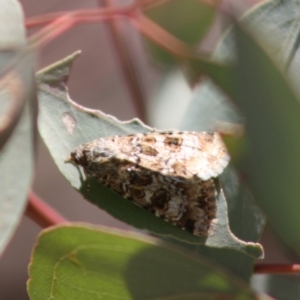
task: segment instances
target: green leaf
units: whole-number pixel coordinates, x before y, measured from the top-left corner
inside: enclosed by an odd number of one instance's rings
[[[189,82],[193,85],[198,82],[202,83],[205,78],[204,74],[208,75],[213,82],[224,92],[231,95],[235,93],[234,84],[235,84],[231,66],[223,63],[217,62],[214,60],[206,58],[202,56],[198,56],[191,59],[184,61],[186,62],[185,67],[186,72]]]
[[[207,239],[197,237],[172,225],[159,218],[142,208],[136,206],[91,178],[85,179],[83,171],[70,164],[65,164],[65,160],[71,151],[80,144],[91,141],[99,137],[147,132],[152,130],[137,120],[122,122],[99,111],[87,109],[71,101],[63,84],[67,77],[70,66],[76,54],[38,74],[41,85],[40,84],[39,102],[40,106],[39,125],[40,132],[53,158],[63,175],[69,180],[73,187],[81,192],[85,198],[105,210],[116,218],[141,229],[145,229],[164,236],[170,236],[182,241],[199,244],[203,243],[208,246],[215,247],[227,247],[242,251],[254,257],[261,257],[263,253],[260,245],[241,241],[231,234],[228,225],[226,202],[221,192],[219,200],[217,213],[218,223],[214,234]]]
[[[240,21],[248,30],[254,34],[257,39],[263,43],[268,43],[268,52],[279,61],[289,71],[291,83],[298,91],[299,87],[298,81],[300,76],[299,67],[299,55],[296,55],[299,44],[299,16],[300,2],[296,0],[287,1],[274,0],[270,1],[264,1],[250,9],[241,19]],[[232,26],[221,40],[213,56],[214,60],[221,62],[230,62],[235,61],[236,57],[235,39],[232,33]],[[235,98],[237,97],[235,88],[233,82],[235,76],[231,68],[221,71],[219,77],[217,72],[213,72],[213,68],[209,69],[204,70],[219,87],[228,95]],[[203,68],[195,73],[202,76],[203,72]],[[226,72],[228,72],[227,81],[226,80]],[[201,61],[198,63],[201,68]],[[216,92],[212,91],[213,95]]]
[[[245,15],[242,20],[243,24],[245,24],[249,30],[255,34],[262,42],[267,40],[271,45],[268,50],[281,61],[293,61],[293,66],[299,58],[294,54],[299,44],[299,14],[300,4],[299,0],[283,1],[267,1],[256,6]],[[299,70],[295,72],[299,74]]]
[[[24,46],[26,39],[26,31],[24,25],[24,17],[22,8],[18,0],[0,0],[0,49],[7,48],[5,49],[14,48],[20,46]]]
[[[299,210],[300,204],[300,192],[298,179],[300,175],[300,161],[299,157],[300,149],[299,131],[300,125],[300,110],[299,99],[294,93],[286,79],[275,65],[272,60],[255,40],[238,25],[236,31],[238,53],[237,76],[237,83],[239,96],[234,100],[247,118],[246,136],[249,147],[240,165],[241,170],[245,173],[249,187],[266,213],[271,224],[274,228],[289,245],[299,252],[300,248],[300,234],[294,229],[300,226]]]
[[[294,87],[298,90],[300,85],[298,83],[300,75],[298,64],[299,64],[299,55],[297,55],[297,49],[299,48],[300,20],[298,13],[300,6],[300,2],[297,0],[286,1],[275,0],[271,1],[264,1],[250,9],[240,20],[257,38],[263,42],[267,41],[270,44],[269,51],[278,59],[286,64],[285,68],[289,70]],[[215,52],[211,61],[206,58],[200,56],[191,60],[187,65],[188,77],[191,83],[201,80],[201,84],[206,84],[206,80],[203,80],[203,73],[207,74],[217,87],[213,88],[210,87],[211,93],[214,97],[220,98],[219,91],[220,89],[231,97],[236,98],[234,83],[234,73],[229,64],[224,63],[234,61],[236,50],[234,46],[234,38],[231,29],[227,29],[226,35],[221,40]]]
[[[56,227],[46,230],[40,235],[32,256],[29,271],[28,291],[31,300],[52,299],[138,299],[212,299],[218,298],[243,299],[257,299],[240,279],[220,270],[213,263],[194,254],[149,238],[146,240],[139,235],[127,234],[93,226],[79,224]]]
[[[176,37],[187,43],[192,44],[196,46],[205,36],[213,23],[216,13],[216,9],[212,6],[206,4],[200,1],[194,0],[175,0],[171,1],[167,1],[159,5],[155,5],[145,12],[147,16]],[[151,55],[155,60],[157,62],[170,67],[176,63],[173,57],[167,52],[151,41],[147,40],[147,45],[150,51]]]
[[[208,131],[217,131],[221,129],[224,131],[244,126],[243,125],[244,120],[238,112],[236,106],[225,98],[223,93],[212,84],[212,82],[206,79],[204,83],[195,88],[192,100],[186,112],[181,125],[181,128],[185,130]]]
[[[33,173],[33,142],[32,121],[29,107],[26,107],[12,135],[0,153],[0,226],[1,230],[0,239],[0,252],[2,252],[9,241],[17,226],[23,214],[24,209],[26,205],[27,195],[30,186]]]
[[[295,87],[299,90],[299,56],[295,54],[299,32],[299,15],[300,1],[267,1],[250,10],[240,21],[262,41],[268,41],[272,45],[268,48],[281,62],[288,58],[292,58],[289,73]],[[218,86],[214,85],[210,80],[206,79],[202,81],[188,110],[182,128],[186,130],[194,129],[201,130],[215,130],[222,127],[222,125],[229,126],[243,124],[243,120],[231,99],[240,99],[237,95],[237,90],[232,83],[235,77],[231,68],[231,79],[226,87],[226,81],[221,76],[220,81],[213,73],[207,72]],[[228,201],[230,226],[232,230],[236,235],[245,240],[249,240],[249,235],[253,235],[253,242],[259,238],[263,229],[264,219],[257,209],[250,197],[243,194],[239,201],[233,201],[229,194],[224,191]],[[268,115],[267,111],[261,112],[261,105],[269,95],[263,98],[252,95],[258,89],[252,85],[254,79],[256,83],[261,80],[261,75],[265,79],[268,75],[261,72],[260,62],[255,57],[254,69],[252,73],[252,78],[247,80],[240,91],[246,94],[251,90],[252,98],[247,99],[252,108],[252,121],[256,123],[256,115]],[[214,59],[223,62],[231,62],[236,60],[235,56],[236,52],[234,38],[231,30],[221,41],[214,55]],[[253,270],[246,257],[237,258],[233,252],[232,258],[224,262],[227,267],[237,274],[244,272],[248,269],[250,275]],[[278,183],[271,183],[268,177],[263,177],[259,170],[255,175],[257,180],[261,180],[261,187],[264,191],[276,189],[283,187]],[[269,198],[269,206],[280,214],[282,208],[276,208],[273,198]],[[277,93],[276,86],[269,87],[270,91]],[[284,200],[285,206],[298,211]],[[248,57],[253,56],[249,48]],[[261,160],[260,168],[264,168],[264,164]],[[271,136],[275,138],[274,130],[272,130]],[[269,142],[269,138],[264,137],[265,142]],[[223,261],[223,257],[219,257],[217,261]],[[237,270],[236,265],[244,266]],[[215,255],[215,253],[207,253],[207,255]],[[291,226],[290,231],[296,231]],[[197,73],[201,75],[202,69]],[[249,143],[243,141],[245,146]],[[251,150],[255,152],[255,146]],[[256,161],[255,166],[260,165]],[[236,258],[236,264],[232,263]],[[249,199],[246,203],[244,198]],[[224,188],[228,186],[223,183]],[[265,158],[269,160],[270,156]],[[226,96],[223,91],[227,92]],[[288,198],[287,194],[284,199]],[[285,154],[289,157],[289,153]]]
[[[35,97],[35,82],[33,68],[33,58],[30,49],[24,48],[25,40],[24,20],[21,8],[17,1],[1,0],[0,5],[0,106],[0,218],[0,253],[4,250],[21,218],[26,204],[28,190],[31,182],[33,162],[33,135],[34,125],[32,120],[36,106]]]
[[[212,100],[227,105],[229,97],[234,100],[246,118],[246,131],[247,135],[242,143],[249,149],[241,167],[251,191],[268,216],[273,226],[288,243],[299,250],[299,237],[295,229],[299,224],[297,212],[297,207],[299,206],[297,186],[298,162],[297,153],[297,131],[299,119],[299,100],[290,86],[292,85],[299,90],[299,60],[297,53],[299,30],[299,1],[269,1],[250,11],[241,21],[246,28],[256,34],[256,38],[263,43],[270,53],[280,61],[281,68],[286,70],[285,59],[289,61],[289,83],[266,53],[261,48],[251,35],[243,30],[238,31],[239,56],[235,57],[236,50],[235,45],[235,37],[231,31],[222,41],[218,48],[214,57],[218,60],[235,61],[239,65],[237,70],[231,69],[232,79],[236,80],[235,87],[231,83],[225,90],[229,96],[224,95],[219,89],[206,82],[200,89],[199,102]],[[185,126],[193,126],[193,120],[186,120]],[[191,106],[190,111],[196,111],[196,108]]]
[[[283,275],[264,275],[267,277],[265,281],[266,283],[265,291],[274,298],[277,299],[293,300],[299,298],[300,293],[300,289],[299,282],[295,277],[297,276],[293,275],[289,275],[285,274]]]
[[[22,57],[25,53],[22,54],[18,52],[18,48],[25,45],[25,39],[24,20],[22,10],[19,3],[13,0],[0,0],[0,68],[1,84],[0,89],[2,90],[0,108],[3,114],[0,126],[0,149],[1,149],[11,134],[19,119],[25,104],[24,98],[21,91],[19,93],[18,90],[22,90],[22,83],[18,77],[13,74],[21,60],[22,64]],[[17,70],[18,73],[21,70]],[[10,22],[7,21],[9,18]]]
[[[159,84],[154,91],[152,96],[146,104],[147,106],[147,119],[152,126],[161,130],[170,130],[170,128],[179,128],[180,123],[187,108],[191,100],[193,93],[180,69],[176,69],[166,73],[161,79]],[[173,117],[170,118],[166,118],[166,112]]]

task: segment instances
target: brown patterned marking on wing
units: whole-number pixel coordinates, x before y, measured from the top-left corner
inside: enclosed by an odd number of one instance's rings
[[[180,151],[183,140],[182,138],[176,137],[166,137],[164,141],[164,145],[169,148],[171,149],[169,150],[176,152]]]
[[[158,153],[158,151],[150,146],[148,145],[142,144],[141,147],[141,153],[143,153],[145,155],[152,156],[156,156]]]
[[[150,200],[151,200],[152,206],[153,206],[160,209],[165,209],[168,207],[168,203],[170,200],[170,195],[166,189],[158,189],[153,195]]]
[[[176,223],[176,225],[186,230],[191,233],[193,233],[195,226],[195,220],[194,220],[190,218],[190,214],[187,210],[182,216]]]
[[[118,182],[115,182],[111,180],[105,180],[107,181],[98,180],[102,183],[109,188],[113,190],[122,195],[125,195],[126,194],[126,190],[122,183]]]
[[[214,195],[216,189],[216,185],[214,180],[212,179],[208,179],[210,180],[202,181],[201,193],[207,193],[205,194],[209,195],[213,194]]]
[[[198,203],[197,207],[198,207],[202,209],[206,212],[207,215],[211,216],[215,216],[216,211],[217,207],[216,206],[216,199],[212,197],[210,198],[200,198],[198,199]]]
[[[213,186],[209,186],[207,187],[203,187],[201,190],[201,194],[208,196],[209,195],[214,195],[215,191],[215,187]]]
[[[208,144],[209,143],[213,142],[215,135],[215,133],[206,133],[205,136],[205,140]]]
[[[156,172],[159,172],[163,170],[163,168],[159,162],[149,162],[149,163],[148,167]]]
[[[135,137],[134,135],[128,135],[127,138],[127,143],[130,144],[131,144]]]
[[[172,166],[175,175],[185,177],[187,175],[186,166],[179,163],[174,163]]]
[[[214,146],[218,145],[218,135],[217,135],[213,133],[205,133],[201,134],[198,134],[197,136],[201,151],[202,151],[205,153],[209,154],[210,150],[211,152],[212,147],[216,147]]]
[[[137,200],[145,197],[145,193],[143,189],[131,188],[129,188],[129,191],[128,191],[131,197],[135,200]]]
[[[151,184],[153,180],[151,175],[147,174],[138,174],[134,172],[131,172],[130,175],[130,183],[134,185],[141,186],[146,186]]]
[[[187,219],[184,224],[182,224],[183,226],[182,227],[186,230],[191,233],[194,233],[195,225],[195,221],[191,219]]]
[[[144,136],[142,139],[142,143],[151,144],[155,144],[156,142],[156,141],[155,137],[151,136]]]

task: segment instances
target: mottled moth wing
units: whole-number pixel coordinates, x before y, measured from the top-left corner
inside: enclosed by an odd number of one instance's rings
[[[211,232],[211,224],[216,221],[216,203],[219,192],[214,179],[221,173],[228,163],[229,157],[220,136],[216,133],[176,132],[153,132],[146,134],[138,134],[126,136],[118,136],[103,138],[81,145],[72,151],[68,160],[83,167],[86,175],[95,178],[121,195],[169,222],[198,236],[207,237]]]

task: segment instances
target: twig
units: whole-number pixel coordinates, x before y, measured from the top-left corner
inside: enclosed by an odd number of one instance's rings
[[[55,225],[68,222],[67,220],[60,215],[53,209],[44,202],[37,196],[31,191],[29,194],[28,199],[29,200],[25,214],[28,217],[44,228]]]
[[[122,27],[120,23],[116,19],[112,19],[109,23],[109,29],[117,56],[124,76],[124,79],[126,83],[134,105],[136,112],[137,117],[146,122],[145,109],[145,102],[143,90],[141,81],[136,71],[136,65],[133,60],[130,54],[130,46],[126,41],[124,34],[122,32]],[[110,0],[103,0],[104,4],[108,7],[113,7]]]
[[[84,21],[88,18],[94,18],[94,22],[98,17],[121,16],[130,15],[134,11],[140,9],[146,8],[150,5],[155,5],[153,4],[158,3],[163,0],[139,0],[127,5],[122,6],[108,7],[96,9],[86,9],[70,11],[65,11],[36,16],[31,18],[26,19],[26,25],[27,29],[33,28],[39,26],[46,25],[52,22],[61,17],[72,14],[73,18],[78,20]]]
[[[108,17],[109,16],[123,15],[127,15],[131,13],[139,4],[134,3],[129,5],[117,7],[113,7],[96,9],[85,9],[81,10],[71,11],[60,12],[42,15],[35,17],[30,18],[26,20],[26,27],[29,29],[33,27],[41,26],[42,25],[46,25],[62,17],[67,16],[72,16],[72,18],[81,21],[86,21],[86,19],[94,18],[94,20],[98,19],[104,16]]]
[[[254,266],[254,273],[257,274],[287,274],[300,275],[300,265],[298,264],[258,264]]]
[[[108,21],[119,17],[126,16],[130,18],[134,26],[143,34],[154,42],[167,50],[174,55],[181,57],[190,57],[194,49],[174,36],[157,24],[148,18],[141,12],[139,10],[139,2],[134,2],[133,4],[121,7],[112,7],[89,10],[79,10],[72,12],[63,12],[32,18],[26,21],[27,28],[41,25],[50,24],[31,37],[31,40],[37,40],[41,39],[46,40],[48,35],[53,31],[52,36],[56,36],[77,24],[91,22]]]
[[[130,15],[133,25],[143,34],[148,38],[157,44],[165,49],[170,53],[179,57],[184,58],[191,58],[193,53],[194,49],[171,34],[156,23],[147,17],[141,12],[131,13]]]

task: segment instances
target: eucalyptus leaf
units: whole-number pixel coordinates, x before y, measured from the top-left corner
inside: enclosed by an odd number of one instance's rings
[[[272,121],[277,125],[271,126],[269,119],[270,112],[276,109],[270,106],[270,110],[261,110],[265,101],[281,97],[282,101],[288,97],[290,87],[286,90],[287,94],[283,96],[281,87],[287,79],[268,87],[266,83],[262,86],[263,82],[274,79],[273,70],[277,77],[279,68],[286,72],[290,80],[290,84],[294,86],[295,90],[299,92],[299,41],[299,15],[300,1],[296,0],[286,1],[273,0],[264,2],[254,7],[239,20],[258,40],[266,46],[269,54],[278,60],[278,66],[266,68],[265,58],[269,62],[269,58],[254,55],[253,48],[247,51],[248,58],[244,55],[241,62],[236,56],[237,51],[235,37],[231,28],[221,40],[212,58],[219,62],[230,64],[238,61],[239,66],[243,65],[243,72],[236,76],[231,68],[231,78],[241,79],[240,75],[243,74],[243,84],[239,85],[239,93],[230,80],[226,88],[224,79],[219,82],[214,73],[210,80],[207,78],[203,80],[197,90],[186,115],[182,128],[190,130],[192,128],[214,130],[222,128],[221,124],[242,125],[249,122],[257,124],[257,133],[251,133],[259,136],[272,126],[272,130],[265,136],[260,138],[270,146],[272,142],[269,137],[276,139],[275,133],[280,121],[279,115]],[[231,197],[225,193],[228,201],[230,225],[233,232],[243,239],[252,232],[255,237],[254,227],[259,226],[263,229],[264,219],[261,213],[254,213],[258,211],[253,204],[245,206],[244,200],[232,201]],[[260,186],[259,194],[263,191],[271,190],[275,191],[284,185],[270,181],[275,176],[269,172],[269,177],[263,177],[259,167],[256,173],[251,175],[262,183],[266,183],[265,187]],[[271,217],[276,210],[280,216],[282,211],[280,206],[277,208],[273,198],[265,195],[263,200],[260,196],[260,201],[270,201],[266,210],[266,204],[262,204],[268,216],[271,211]],[[241,111],[237,104],[246,96],[252,113]],[[284,212],[289,206],[295,215],[295,205],[284,199]],[[286,190],[282,188],[281,193],[291,191],[291,186],[286,186]],[[243,148],[248,147],[248,142],[244,137]],[[256,147],[252,145],[250,153],[255,153]],[[251,192],[257,197],[256,191],[252,189],[253,187],[251,183]],[[288,231],[296,233],[294,229],[295,223]],[[259,90],[265,92],[259,96],[255,93]],[[249,226],[239,226],[249,220]],[[288,122],[284,124],[286,129],[291,119],[287,117]],[[279,136],[278,143],[286,143]],[[260,114],[262,118],[259,123],[256,119]],[[240,223],[237,223],[237,215],[241,217]],[[258,231],[255,240],[262,234]],[[274,161],[274,169],[277,163],[277,157]],[[260,166],[257,159],[254,166]],[[238,231],[244,227],[244,234]],[[260,167],[265,171],[264,162]],[[229,261],[228,268],[234,266]],[[297,96],[292,92],[294,101]],[[270,156],[266,156],[266,161],[270,160]],[[232,99],[236,99],[236,103],[232,103]],[[284,215],[289,219],[287,211]],[[197,74],[202,75],[202,69]],[[271,152],[276,152],[276,146]],[[290,158],[290,152],[285,154]],[[283,159],[283,152],[279,158]],[[245,207],[252,208],[245,211]],[[280,224],[276,221],[276,228]],[[254,64],[249,63],[249,58]],[[244,117],[250,117],[251,121]],[[262,73],[261,68],[265,68]],[[208,71],[208,76],[212,75]],[[287,109],[283,109],[282,114]],[[287,193],[284,198],[288,197]],[[246,65],[249,70],[244,67]]]
[[[24,17],[22,8],[18,0],[0,0],[0,48],[2,49],[7,48],[5,49],[11,48],[10,49],[22,46],[24,46],[26,39],[26,31],[24,25]]]
[[[264,210],[273,226],[281,236],[290,246],[299,251],[299,234],[293,229],[299,226],[299,218],[297,214],[299,205],[299,191],[297,181],[299,170],[298,146],[299,110],[299,86],[298,82],[299,64],[298,52],[299,41],[299,1],[269,1],[254,8],[241,19],[236,36],[230,30],[220,44],[214,56],[219,61],[232,62],[231,73],[235,83],[235,88],[231,84],[226,90],[227,96],[218,88],[206,82],[198,89],[198,102],[193,102],[190,110],[194,112],[201,101],[208,101],[217,102],[228,107],[229,99],[233,99],[246,122],[246,135],[244,139],[244,157],[239,166],[243,172],[244,177],[258,203]],[[193,126],[191,121],[196,121],[186,118],[185,127]],[[287,77],[283,73],[288,71]]]
[[[147,240],[140,235],[114,231],[104,228],[81,224],[69,224],[55,227],[44,231],[39,237],[33,253],[29,269],[28,292],[31,300],[48,299],[148,299],[214,299],[218,298],[251,299],[258,299],[239,278],[218,269],[214,263],[185,250],[169,245],[148,237]]]
[[[237,90],[240,96],[234,99],[247,119],[246,136],[248,148],[239,166],[246,176],[248,184],[255,197],[268,216],[270,223],[286,242],[297,251],[300,252],[299,233],[293,229],[300,227],[299,209],[300,205],[300,192],[298,180],[300,173],[300,161],[299,157],[300,149],[299,135],[300,121],[300,109],[299,98],[293,90],[285,77],[270,57],[251,35],[240,26],[236,26],[236,31],[238,55],[237,66]]]
[[[25,44],[26,40],[23,14],[22,9],[18,1],[8,0],[0,0],[0,192],[0,252],[2,252],[12,236],[22,216],[26,203],[28,191],[30,187],[32,176],[34,144],[34,124],[33,120],[35,116],[36,103],[34,69],[34,60],[31,49],[27,48]]]

